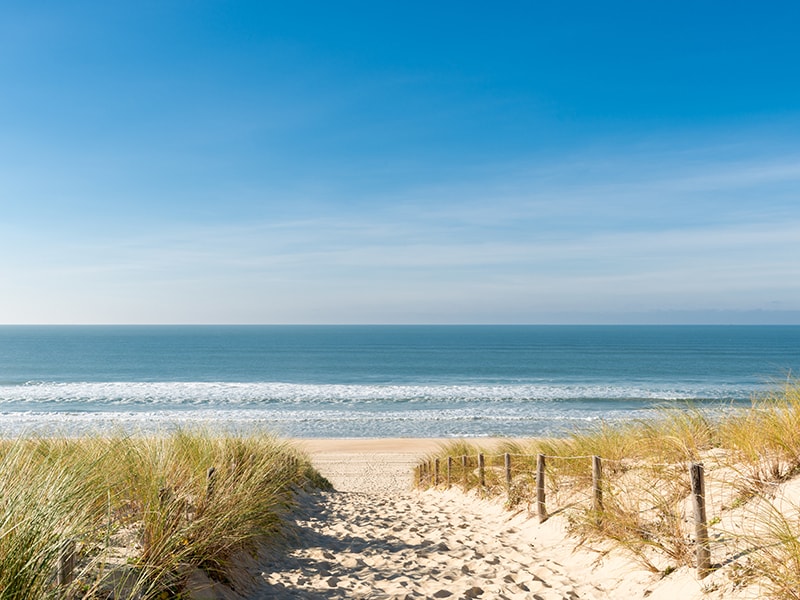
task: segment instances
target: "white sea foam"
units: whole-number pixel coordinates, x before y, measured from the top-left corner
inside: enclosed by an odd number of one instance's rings
[[[127,410],[83,412],[40,411],[0,412],[0,433],[16,435],[25,433],[71,435],[93,433],[124,432],[128,434],[162,432],[177,428],[209,427],[216,431],[268,431],[283,435],[302,437],[474,437],[489,435],[530,436],[537,435],[555,435],[596,421],[598,417],[576,412],[571,414],[554,410],[523,414],[508,410],[496,410],[477,407],[469,409],[427,410],[375,412],[340,409],[329,410],[240,408],[227,409],[192,408],[181,410],[168,409],[135,411]],[[613,419],[613,412],[605,416]]]
[[[0,407],[5,404],[79,403],[99,409],[104,406],[123,405],[145,406],[152,405],[177,406],[249,406],[273,403],[288,404],[347,404],[376,402],[439,403],[479,401],[486,402],[518,402],[572,400],[646,400],[653,401],[746,399],[760,390],[754,386],[688,384],[684,385],[628,384],[613,385],[592,383],[582,383],[553,385],[544,383],[447,385],[443,384],[418,385],[316,384],[303,384],[272,382],[237,383],[223,382],[102,382],[68,383],[30,382],[23,385],[0,385]]]
[[[405,437],[472,437],[488,435],[528,436],[557,435],[601,420],[609,422],[646,416],[652,409],[667,402],[697,399],[725,404],[726,399],[746,399],[757,390],[731,386],[679,385],[616,385],[594,384],[551,385],[542,383],[446,385],[324,385],[283,383],[157,382],[51,383],[33,381],[23,385],[0,385],[0,434],[18,434],[24,432],[74,434],[117,430],[151,432],[174,428],[209,424],[216,430],[268,430],[284,435],[307,437]]]

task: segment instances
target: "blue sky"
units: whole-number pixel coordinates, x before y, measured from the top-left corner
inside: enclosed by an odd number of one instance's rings
[[[35,2],[0,5],[0,323],[800,323],[800,10],[794,3],[696,2],[439,2]]]

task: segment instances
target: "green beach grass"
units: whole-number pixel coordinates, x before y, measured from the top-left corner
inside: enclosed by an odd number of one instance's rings
[[[24,438],[0,441],[0,599],[69,598],[180,598],[187,575],[198,568],[213,580],[228,583],[237,555],[278,544],[282,535],[281,516],[291,508],[295,492],[302,487],[326,487],[330,486],[312,467],[306,456],[288,443],[267,435],[215,435],[201,431],[181,431],[161,437],[102,436],[77,438]],[[60,584],[57,572],[68,551],[74,549],[74,568]]]

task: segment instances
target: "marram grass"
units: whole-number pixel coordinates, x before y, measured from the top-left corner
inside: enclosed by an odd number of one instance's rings
[[[214,580],[227,581],[236,555],[277,542],[281,535],[280,518],[291,506],[295,491],[305,485],[325,486],[327,482],[313,470],[307,458],[290,445],[267,435],[235,436],[196,431],[180,431],[170,435],[151,437],[101,436],[72,439],[26,438],[0,441],[0,600],[67,597],[80,598],[161,598],[180,597],[184,577],[193,569],[201,569]],[[57,584],[57,569],[66,544],[74,544],[76,565],[66,585]]]
[[[506,496],[508,508],[535,510],[536,455],[546,454],[545,486],[549,514],[558,513],[565,515],[574,533],[600,548],[621,547],[650,569],[667,573],[681,566],[694,565],[693,528],[688,465],[696,461],[705,463],[707,504],[712,502],[709,527],[735,549],[712,548],[712,552],[727,552],[732,577],[758,579],[764,597],[800,600],[800,504],[781,497],[781,486],[792,483],[800,473],[800,384],[791,383],[767,397],[755,399],[750,407],[712,415],[697,408],[665,409],[655,418],[612,426],[605,423],[593,431],[577,433],[566,438],[503,442],[491,447],[460,440],[451,442],[421,462],[420,466],[438,458],[441,466],[452,456],[451,485],[486,495]],[[591,456],[602,457],[602,514],[595,510]],[[507,486],[501,457],[505,453],[512,455],[513,475],[511,487]],[[485,454],[484,487],[480,487],[476,455]],[[425,475],[420,486],[430,487],[432,476]],[[467,469],[462,469],[462,456],[468,456]]]

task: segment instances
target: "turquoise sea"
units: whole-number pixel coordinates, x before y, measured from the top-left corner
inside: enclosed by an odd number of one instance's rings
[[[664,406],[700,405],[711,410],[728,410],[782,385],[800,370],[800,326],[1,326],[0,331],[0,434],[109,431],[147,432],[195,424],[240,431],[257,428],[300,437],[443,437],[560,435],[577,428],[645,416]]]

